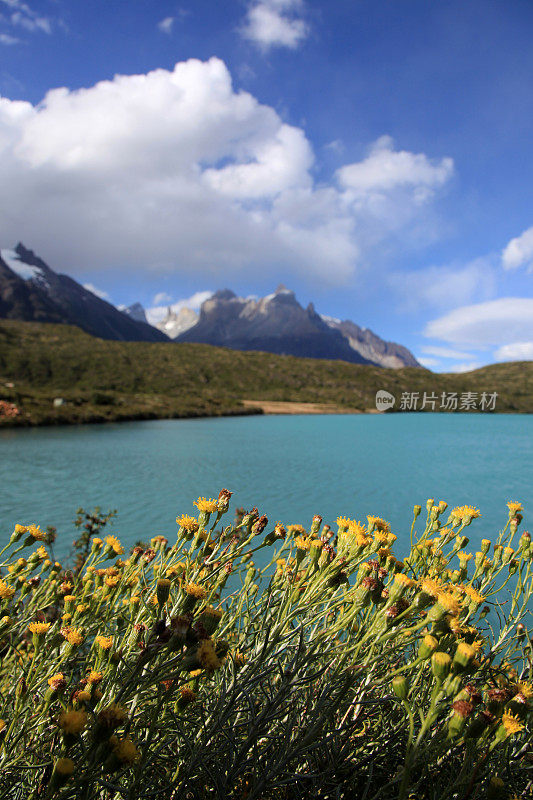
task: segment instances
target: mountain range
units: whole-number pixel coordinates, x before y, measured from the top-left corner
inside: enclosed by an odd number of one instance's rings
[[[118,308],[101,298],[66,275],[56,273],[32,251],[20,243],[12,250],[0,250],[0,317],[29,321],[56,322],[76,325],[88,333],[104,339],[132,341],[157,341],[194,342],[226,347],[237,350],[255,350],[295,356],[337,360],[395,368],[420,365],[408,349],[398,344],[385,341],[368,329],[360,327],[350,320],[343,321],[318,314],[311,302],[305,309],[298,301],[293,292],[280,285],[274,293],[262,298],[241,298],[229,289],[220,290],[203,302],[199,313],[185,307],[175,311],[169,308],[166,317],[154,325],[149,324],[146,312],[140,303]]]
[[[408,349],[398,344],[385,341],[368,329],[362,328],[348,320],[343,321],[318,314],[311,302],[305,309],[298,303],[293,292],[280,285],[275,292],[262,298],[241,298],[229,289],[218,291],[202,304],[199,315],[190,309],[183,308],[176,312],[169,308],[166,316],[156,326],[177,342],[195,342],[228,347],[239,350],[256,350],[289,355],[339,360],[395,368],[420,365]]]

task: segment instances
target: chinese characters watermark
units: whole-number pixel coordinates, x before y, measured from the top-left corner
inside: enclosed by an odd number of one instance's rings
[[[402,392],[398,407],[398,411],[496,411],[497,392],[490,393],[486,392],[444,392],[438,393],[425,391],[423,392]],[[395,396],[384,390],[379,390],[376,394],[376,408],[380,411],[385,411],[393,408],[396,401]]]

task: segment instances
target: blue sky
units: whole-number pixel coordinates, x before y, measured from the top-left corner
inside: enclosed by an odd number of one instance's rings
[[[533,4],[528,0],[501,1],[355,0],[263,0],[172,2],[68,2],[64,0],[0,0],[0,244],[7,248],[20,239],[55,268],[95,287],[117,304],[141,301],[146,307],[183,300],[201,292],[228,286],[241,295],[268,293],[282,280],[305,305],[312,300],[320,313],[353,320],[407,346],[433,370],[458,370],[503,360],[533,358],[533,161],[532,157]]]

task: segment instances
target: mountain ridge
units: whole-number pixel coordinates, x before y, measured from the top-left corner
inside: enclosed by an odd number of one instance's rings
[[[28,321],[70,324],[76,325],[87,333],[106,339],[129,341],[169,341],[166,335],[146,323],[121,312],[113,305],[82,286],[68,275],[56,273],[38,256],[19,242],[13,250],[7,249],[0,250],[0,317]]]

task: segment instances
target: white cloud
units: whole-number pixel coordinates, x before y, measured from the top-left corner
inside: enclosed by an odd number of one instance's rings
[[[170,295],[165,292],[159,292],[154,296],[153,301],[154,307],[162,304],[166,304],[171,303],[172,299],[171,295]]]
[[[481,362],[477,361],[472,361],[470,362],[464,362],[455,364],[449,367],[447,367],[446,371],[452,373],[463,373],[472,371],[481,367],[482,366]]]
[[[504,345],[497,349],[494,354],[495,361],[511,361],[515,360],[519,361],[528,360],[533,360],[533,341],[519,341]]]
[[[417,359],[422,366],[429,368],[433,367],[440,366],[440,361],[437,359],[429,357],[420,357]]]
[[[11,10],[10,22],[13,26],[22,28],[30,32],[44,32],[51,35],[52,29],[52,25],[50,19],[42,16],[37,13],[26,3],[21,0],[0,0],[1,2]]]
[[[50,20],[46,18],[38,16],[32,13],[31,15],[25,11],[17,11],[11,15],[11,21],[13,25],[21,27],[30,32],[34,32],[41,31],[51,35],[52,30]]]
[[[382,136],[375,143],[366,159],[358,163],[343,166],[337,172],[338,181],[345,189],[357,196],[379,195],[400,188],[411,188],[417,202],[425,202],[435,189],[446,183],[453,173],[453,161],[450,157],[431,161],[424,153],[416,154],[405,151],[394,151],[393,140],[388,136]]]
[[[415,271],[390,274],[388,281],[402,299],[402,308],[406,311],[415,311],[425,307],[443,309],[450,306],[450,301],[459,305],[467,303],[474,299],[488,300],[494,296],[496,289],[496,276],[491,259],[482,257],[461,266],[454,264],[442,266],[432,266]]]
[[[509,297],[478,304],[460,307],[446,315],[428,323],[424,332],[426,336],[462,346],[485,348],[491,346],[502,346],[533,337],[533,298],[517,298]]]
[[[9,35],[10,34],[1,33],[0,36],[0,44],[7,45],[14,45],[20,43],[20,39],[16,37]]]
[[[0,97],[0,185],[10,187],[0,195],[0,243],[22,238],[55,268],[82,274],[89,268],[193,273],[210,281],[221,272],[228,278],[238,270],[280,270],[318,275],[332,284],[347,282],[364,258],[400,229],[407,237],[410,227],[425,217],[419,188],[426,203],[452,170],[447,160],[431,163],[424,154],[395,153],[390,140],[371,151],[387,161],[400,154],[403,166],[395,180],[360,181],[356,192],[350,181],[316,184],[312,175],[314,152],[303,130],[286,124],[275,111],[245,91],[235,91],[225,64],[215,57],[204,63],[195,59],[177,64],[173,71],[158,69],[142,75],[122,76],[76,91],[61,88],[50,91],[39,105]]]
[[[203,303],[213,295],[213,291],[203,291],[194,293],[191,297],[179,300],[169,306],[173,312],[177,313],[183,308],[189,308],[198,311]],[[155,306],[146,310],[146,316],[149,323],[155,325],[167,316],[169,305],[164,301],[160,301],[165,303],[165,305],[159,306]],[[157,302],[157,295],[153,302]]]
[[[423,353],[440,358],[461,359],[474,359],[473,355],[451,348],[439,346],[423,346],[421,349]]]
[[[273,47],[286,47],[295,50],[310,32],[307,24],[298,14],[303,11],[303,0],[259,0],[259,2],[254,2],[249,6],[241,33],[243,37],[253,42],[265,51]]]
[[[508,270],[517,268],[523,266],[528,266],[528,271],[533,271],[533,226],[526,230],[519,236],[511,240],[504,249],[502,255],[502,261],[504,268]]]
[[[109,300],[109,294],[104,291],[99,289],[91,283],[84,283],[83,286],[84,288],[92,293],[96,296],[100,298],[100,299]]]
[[[170,35],[172,31],[173,26],[175,19],[173,16],[168,16],[160,21],[157,26],[160,31],[166,34]]]

